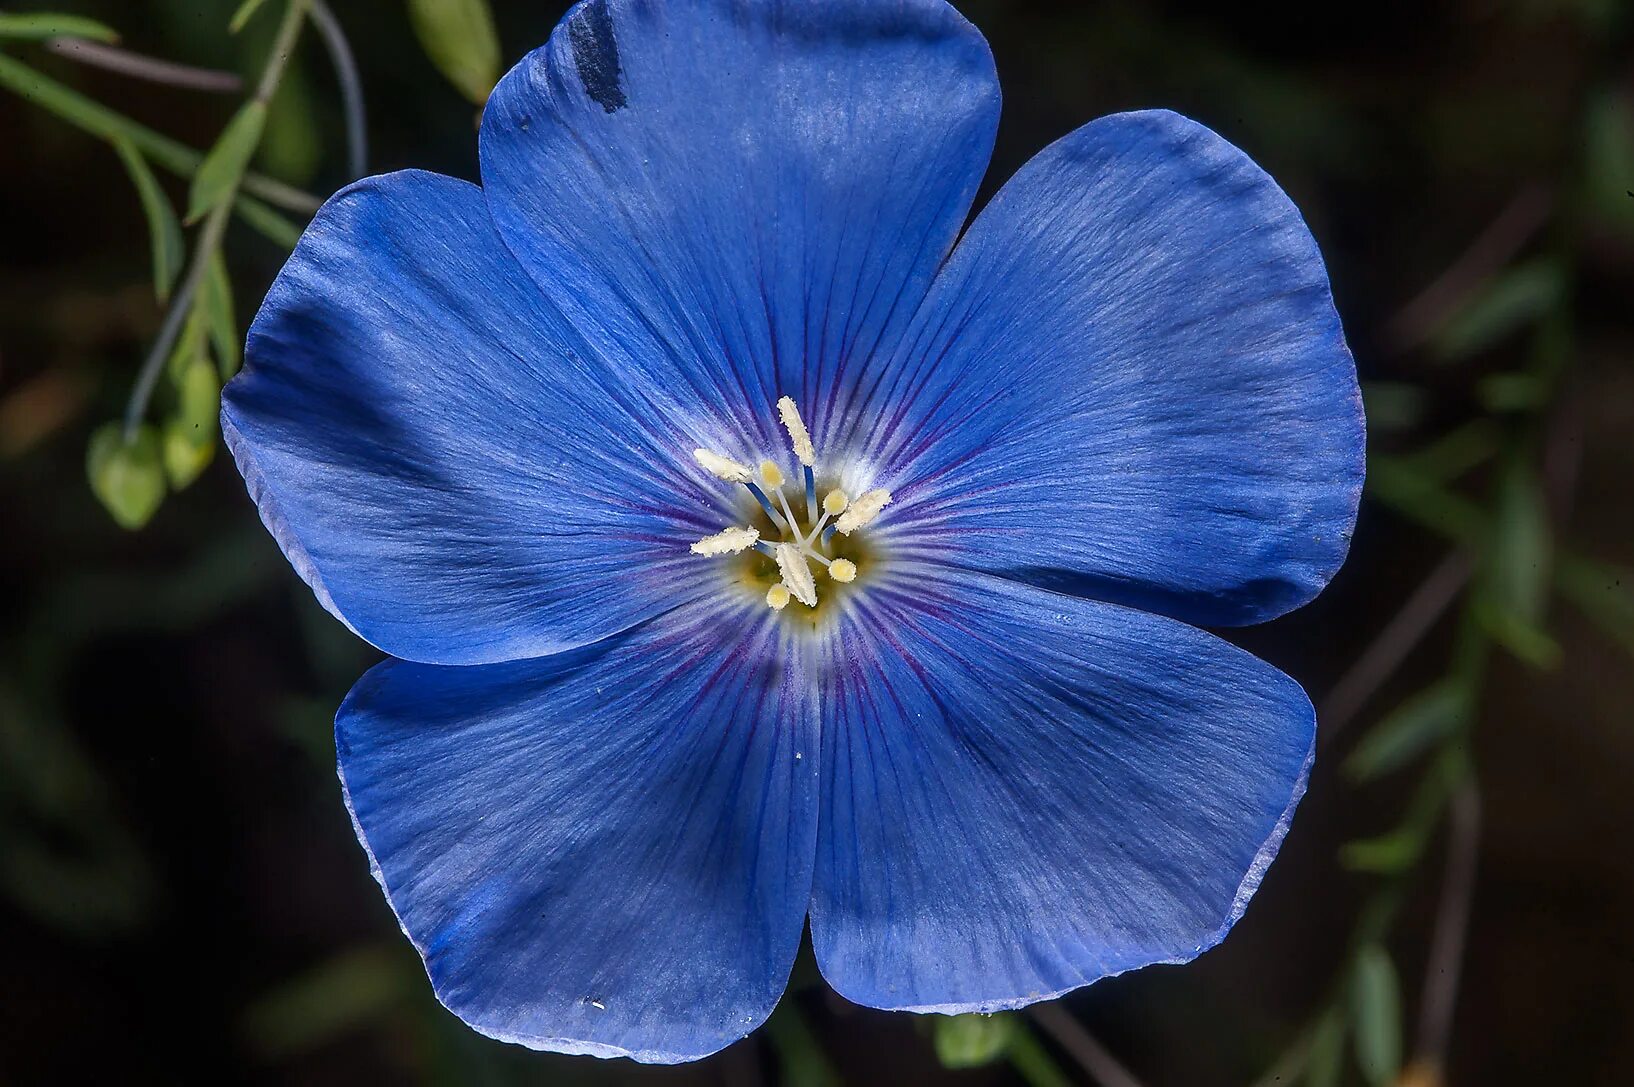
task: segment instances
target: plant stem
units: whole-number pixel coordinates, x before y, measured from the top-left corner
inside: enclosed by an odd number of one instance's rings
[[[49,51],[79,63],[154,83],[212,93],[235,94],[242,90],[242,80],[236,73],[200,68],[142,55],[128,50],[78,37],[56,37],[48,40],[45,46]]]
[[[246,180],[241,176],[233,182],[232,191],[207,216],[201,229],[190,265],[174,297],[159,334],[145,359],[126,405],[123,425],[127,442],[133,440],[145,416],[160,374],[179,334],[198,288],[222,241],[237,189]],[[309,0],[290,0],[252,99],[265,104],[274,95],[307,14]]]
[[[204,158],[202,153],[131,120],[0,52],[0,85],[91,134],[110,142],[119,137],[126,139],[155,164],[179,176],[191,177]],[[242,187],[244,191],[282,208],[309,215],[322,204],[318,197],[254,173],[245,175]]]
[[[361,82],[354,57],[342,27],[325,0],[309,0],[311,18],[330,55],[341,94],[347,134],[349,176],[354,180],[363,176],[367,171],[366,116]]]

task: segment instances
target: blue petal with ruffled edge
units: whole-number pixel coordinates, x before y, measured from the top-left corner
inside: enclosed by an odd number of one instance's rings
[[[823,797],[811,926],[818,963],[829,983],[850,1000],[875,1007],[952,1013],[1017,1008],[1138,966],[1188,960],[1217,943],[1240,916],[1282,840],[1305,785],[1313,750],[1315,714],[1293,680],[1224,641],[1174,620],[995,579],[918,569],[860,595],[836,639],[837,664],[825,681]]]
[[[495,1038],[537,1048],[667,1063],[694,1059],[722,1048],[762,1023],[782,993],[801,936],[814,854],[819,753],[811,684],[779,656],[773,616],[758,608],[687,608],[587,648],[538,661],[458,668],[387,662],[365,675],[337,717],[339,768],[359,835],[404,930],[422,955],[439,999],[474,1028]]]
[[[481,193],[469,184],[427,173],[401,173],[362,181],[328,201],[281,272],[250,330],[244,370],[223,393],[223,431],[270,530],[327,607],[363,637],[396,657],[441,663],[477,663],[538,656],[611,634],[705,590],[686,546],[732,513],[692,462],[686,425],[650,426],[653,409],[623,368],[583,341],[542,297],[493,231]]]
[[[1206,625],[1262,622],[1308,602],[1326,584],[1346,556],[1364,471],[1363,418],[1354,364],[1346,346],[1320,254],[1296,207],[1249,157],[1207,129],[1170,112],[1113,115],[1093,122],[1040,153],[1008,183],[972,225],[894,358],[858,391],[857,417],[877,420],[861,449],[898,494],[889,527],[904,553],[924,560],[969,566]]]
[[[629,344],[636,364],[685,411],[715,411],[720,453],[747,457],[786,449],[771,406],[782,394],[796,397],[819,445],[835,451],[851,426],[838,407],[873,356],[898,337],[958,234],[988,161],[998,116],[999,93],[990,53],[981,35],[942,0],[788,0],[755,4],[735,0],[590,0],[573,8],[544,47],[525,58],[498,84],[485,110],[481,135],[482,182],[499,231],[549,295],[587,336]]]

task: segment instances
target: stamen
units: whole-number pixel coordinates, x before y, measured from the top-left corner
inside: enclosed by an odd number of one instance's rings
[[[704,469],[724,481],[738,483],[749,483],[752,473],[749,467],[703,448],[698,448],[693,451],[694,458]]]
[[[768,497],[762,489],[752,481],[745,481],[744,484],[754,497],[772,522],[778,526],[780,530],[787,530],[788,525],[773,507]]]
[[[766,597],[766,604],[775,611],[782,611],[790,601],[791,595],[789,589],[784,585],[780,583],[769,587]]]
[[[738,553],[755,546],[759,538],[759,531],[752,527],[730,527],[722,531],[699,540],[691,545],[690,549],[693,554],[708,556]]]
[[[831,491],[824,497],[823,504],[824,512],[831,516],[839,516],[845,510],[849,503],[849,497],[842,491],[837,489]]]
[[[833,580],[844,583],[850,583],[856,576],[858,570],[852,561],[845,559],[836,559],[828,566],[828,574]]]
[[[782,470],[771,460],[763,460],[759,466],[759,473],[762,481],[767,487],[775,490],[782,487],[785,480]]]
[[[856,498],[838,519],[834,526],[837,531],[847,535],[874,520],[882,510],[892,499],[891,493],[884,489],[873,489]]]
[[[776,546],[776,559],[783,582],[794,597],[808,607],[815,607],[817,601],[815,580],[805,557],[800,548],[795,544],[784,542]]]
[[[809,468],[815,466],[815,452],[809,433],[792,398],[784,395],[777,402],[777,408],[781,420],[788,433],[795,453],[801,464]]]

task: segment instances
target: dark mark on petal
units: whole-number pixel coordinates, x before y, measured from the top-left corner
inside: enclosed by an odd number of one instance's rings
[[[581,7],[571,20],[568,28],[575,63],[586,94],[611,114],[628,103],[620,84],[621,70],[618,49],[611,18],[605,0],[594,0]]]

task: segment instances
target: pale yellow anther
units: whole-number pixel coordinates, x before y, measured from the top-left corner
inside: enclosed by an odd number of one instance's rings
[[[875,519],[892,498],[891,492],[884,489],[876,489],[866,492],[853,501],[835,523],[835,529],[839,532],[847,535]]]
[[[774,489],[780,488],[785,480],[785,476],[779,467],[770,460],[763,460],[759,466],[759,474],[763,483],[768,487]]]
[[[690,546],[691,553],[707,556],[739,553],[755,545],[759,539],[759,531],[752,527],[730,527],[722,531],[699,540]]]
[[[832,490],[825,497],[823,501],[823,509],[830,516],[839,516],[846,508],[849,502],[848,496],[842,490]]]
[[[792,398],[784,395],[777,402],[777,408],[782,422],[789,435],[796,456],[803,465],[811,467],[815,465],[815,450],[808,431]]]
[[[828,573],[833,580],[844,583],[849,583],[855,579],[858,569],[852,561],[844,559],[835,559],[829,564]]]
[[[780,583],[772,586],[768,590],[766,596],[766,604],[775,611],[781,611],[786,607],[791,598],[790,590],[784,585]]]
[[[809,607],[815,607],[817,601],[815,581],[807,560],[799,546],[788,542],[776,544],[774,555],[784,584],[793,597]]]
[[[693,451],[694,459],[707,471],[718,478],[731,483],[748,483],[752,476],[752,470],[747,466],[705,449],[699,448]]]

